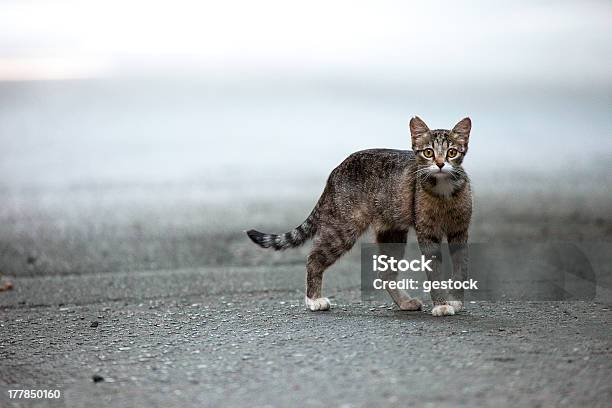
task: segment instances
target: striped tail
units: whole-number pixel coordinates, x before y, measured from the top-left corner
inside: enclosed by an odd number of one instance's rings
[[[275,250],[284,250],[290,248],[294,248],[302,245],[316,233],[316,226],[314,218],[316,210],[316,207],[308,218],[300,225],[291,231],[279,235],[275,234],[268,234],[253,230],[247,231],[247,234],[254,243],[264,248],[272,248]]]

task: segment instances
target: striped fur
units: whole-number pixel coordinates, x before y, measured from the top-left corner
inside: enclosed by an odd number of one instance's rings
[[[271,248],[275,250],[283,250],[291,248],[295,248],[301,246],[315,234],[317,229],[315,223],[315,219],[317,207],[315,208],[308,218],[300,225],[288,232],[281,234],[274,234],[264,233],[251,229],[246,233],[253,242],[263,248]]]
[[[469,179],[461,164],[467,152],[471,122],[469,118],[462,119],[452,130],[436,129],[430,130],[422,120],[415,116],[410,124],[413,151],[385,149],[371,149],[353,153],[331,172],[319,201],[309,216],[300,226],[283,234],[268,234],[253,230],[247,231],[249,238],[260,247],[281,250],[298,247],[313,237],[313,244],[306,263],[306,302],[311,310],[327,310],[331,305],[321,294],[323,272],[351,249],[361,235],[369,229],[374,231],[377,243],[405,243],[408,231],[413,228],[422,251],[426,255],[437,254],[439,244],[446,235],[449,244],[465,244],[467,240],[472,207]],[[389,292],[399,307],[405,310],[417,310],[422,303],[402,291]],[[456,311],[443,295],[432,290],[431,295],[434,304],[449,307],[436,309],[435,316]],[[465,271],[467,258],[462,250],[452,255],[457,271]],[[436,280],[440,268],[436,260],[434,267],[435,273],[427,275],[429,280]],[[459,301],[463,298],[461,293],[448,300]]]

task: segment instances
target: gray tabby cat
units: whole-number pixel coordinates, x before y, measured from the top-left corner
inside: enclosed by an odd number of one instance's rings
[[[279,235],[262,233],[254,230],[246,232],[251,240],[261,247],[282,250],[299,246],[313,237],[313,247],[307,259],[306,304],[311,311],[329,310],[331,301],[321,295],[322,276],[325,270],[352,247],[359,237],[369,228],[373,229],[378,243],[406,243],[409,227],[414,227],[420,249],[427,258],[435,258],[427,275],[430,281],[441,280],[441,242],[445,236],[450,248],[453,265],[453,280],[464,280],[467,275],[467,239],[472,210],[472,198],[469,179],[462,165],[468,149],[471,120],[465,117],[451,130],[430,130],[420,118],[415,117],[410,120],[412,151],[381,149],[364,150],[351,155],[332,171],[320,199],[306,220],[292,231]],[[463,292],[432,290],[430,294],[434,305],[431,313],[435,316],[452,315],[463,308]],[[419,299],[410,297],[405,291],[387,289],[394,302],[403,310],[420,310],[423,304]],[[396,277],[388,274],[384,278],[390,281]]]

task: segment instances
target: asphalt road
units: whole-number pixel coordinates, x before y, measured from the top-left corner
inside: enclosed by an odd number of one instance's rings
[[[445,93],[443,102],[428,86],[393,81],[367,84],[360,80],[247,79],[238,81],[144,80],[5,82],[0,89],[0,188],[0,282],[12,281],[14,290],[0,292],[0,408],[42,406],[105,408],[137,407],[392,406],[525,406],[542,407],[609,406],[612,396],[611,321],[612,293],[612,225],[611,174],[594,164],[610,162],[610,98],[606,88],[590,89],[476,86]],[[475,302],[457,317],[435,318],[425,312],[401,312],[389,304],[360,302],[359,250],[347,255],[325,275],[324,292],[335,304],[330,312],[313,314],[302,307],[306,247],[281,253],[262,251],[247,240],[244,229],[283,232],[302,222],[317,200],[329,171],[353,150],[375,147],[407,148],[406,118],[423,110],[442,127],[448,118],[469,113],[476,120],[467,165],[476,194],[470,243],[519,242],[523,245],[556,241],[585,244],[593,275],[598,295],[584,302]],[[9,399],[8,389],[61,390],[60,400]],[[497,275],[513,271],[510,261]]]
[[[596,302],[479,302],[469,304],[467,310],[454,317],[435,318],[424,312],[401,312],[389,304],[361,302],[350,261],[326,281],[334,306],[330,312],[310,313],[301,304],[302,267],[197,269],[72,276],[15,278],[15,290],[1,294],[0,341],[0,406],[122,407],[217,406],[458,406],[606,406],[612,396],[611,326],[612,312],[607,304]],[[58,400],[9,400],[7,389],[59,389],[63,396]],[[95,374],[105,379],[94,383]]]
[[[293,198],[287,196],[265,203],[253,199],[240,204],[205,203],[200,196],[180,188],[173,192],[156,190],[138,197],[108,190],[57,190],[38,195],[31,192],[7,194],[0,210],[0,273],[14,284],[13,290],[0,292],[0,407],[196,407],[333,406],[356,407],[389,406],[524,406],[543,407],[608,406],[612,396],[612,298],[609,256],[590,257],[599,285],[594,300],[574,302],[470,302],[465,313],[438,319],[424,312],[401,312],[389,303],[362,302],[360,298],[359,250],[355,250],[325,273],[324,292],[334,303],[331,312],[311,313],[302,306],[306,247],[291,252],[269,253],[252,245],[241,230],[252,227],[280,231],[301,221],[316,196]],[[604,251],[612,231],[608,199],[586,201],[580,196],[480,194],[471,235],[476,242],[520,239],[524,240],[570,239],[599,242]],[[60,400],[9,399],[8,389],[59,389]],[[535,215],[533,204],[546,203]]]

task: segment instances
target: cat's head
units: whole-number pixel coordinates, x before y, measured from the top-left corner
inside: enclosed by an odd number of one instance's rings
[[[452,130],[446,130],[442,129],[430,130],[423,120],[418,117],[413,117],[410,122],[410,129],[412,141],[412,148],[415,153],[417,163],[422,172],[430,176],[437,178],[446,178],[451,177],[459,172],[463,172],[461,165],[468,149],[468,145],[471,128],[471,120],[467,117],[458,122]]]

